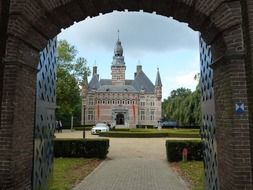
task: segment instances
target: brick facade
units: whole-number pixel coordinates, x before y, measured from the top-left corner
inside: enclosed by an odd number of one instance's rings
[[[113,59],[111,67],[111,79],[100,79],[97,70],[97,66],[93,67],[93,74],[91,80],[82,87],[82,118],[81,123],[84,125],[94,125],[99,122],[106,122],[117,128],[136,128],[137,125],[146,126],[157,126],[158,122],[161,118],[161,106],[162,84],[160,74],[158,69],[155,85],[151,82],[142,69],[142,65],[138,65],[134,74],[133,72],[134,79],[128,80],[125,79],[126,64],[125,63],[123,53],[123,48],[119,39],[118,39],[115,46]]]
[[[116,0],[93,1],[75,0],[15,0],[9,1],[1,0],[0,5],[0,49],[0,80],[0,98],[1,103],[0,116],[0,188],[9,189],[31,189],[31,184],[33,148],[34,109],[35,98],[36,76],[39,53],[46,45],[48,40],[60,33],[61,28],[67,28],[75,22],[83,20],[88,16],[96,16],[100,13],[107,13],[115,10],[119,10],[155,12],[160,15],[172,17],[183,22],[187,22],[192,29],[200,31],[203,38],[211,47],[213,59],[212,67],[214,72],[215,122],[217,129],[216,133],[217,145],[218,171],[220,185],[219,189],[225,190],[236,189],[253,189],[253,129],[253,74],[253,0],[204,0],[179,0],[175,1],[169,0],[148,0],[144,1]],[[244,114],[235,114],[235,103],[245,103],[246,110]]]

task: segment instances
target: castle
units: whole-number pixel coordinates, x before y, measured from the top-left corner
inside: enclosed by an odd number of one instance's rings
[[[141,126],[156,125],[161,118],[162,82],[158,68],[155,85],[151,82],[142,69],[142,65],[137,65],[137,69],[134,75],[134,79],[132,80],[125,79],[126,64],[125,64],[121,42],[118,37],[114,50],[113,61],[111,65],[111,79],[99,79],[96,66],[93,67],[93,73],[90,82],[86,81],[82,88],[82,112],[81,121],[82,125],[93,125],[99,122],[107,122],[109,123],[117,128],[136,128],[137,125]]]

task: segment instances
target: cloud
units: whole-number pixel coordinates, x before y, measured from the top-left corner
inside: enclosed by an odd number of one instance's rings
[[[176,76],[175,79],[175,84],[178,86],[186,87],[187,85],[188,89],[190,87],[194,87],[192,88],[196,87],[197,83],[196,79],[195,81],[194,79],[194,75],[195,77],[196,73],[194,70],[193,72],[187,73],[180,75]]]
[[[198,37],[198,33],[192,30],[184,23],[179,23],[171,18],[156,15],[148,13],[132,12],[116,12],[118,11],[100,16],[87,19],[72,26],[71,31],[67,29],[62,32],[59,38],[67,38],[71,37],[74,44],[78,43],[82,44],[82,49],[86,51],[94,51],[103,50],[111,52],[117,39],[117,30],[120,29],[120,38],[122,42],[124,50],[128,53],[128,56],[139,57],[150,52],[161,53],[170,51],[174,51],[182,49],[192,49],[194,50],[198,48],[196,41]]]

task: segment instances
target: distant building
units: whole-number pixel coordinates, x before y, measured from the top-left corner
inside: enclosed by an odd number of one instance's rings
[[[111,71],[112,79],[99,79],[96,66],[93,67],[93,74],[90,82],[86,81],[86,83],[82,89],[82,119],[81,123],[87,125],[93,125],[98,122],[108,122],[113,126],[120,128],[134,128],[138,125],[156,125],[161,118],[162,83],[159,71],[158,69],[155,84],[155,85],[151,82],[142,69],[142,65],[138,65],[133,80],[125,79],[126,66],[124,61],[123,50],[120,40],[118,39],[115,46],[113,60],[111,67]]]

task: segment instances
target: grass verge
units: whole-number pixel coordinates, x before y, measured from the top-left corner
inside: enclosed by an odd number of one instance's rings
[[[192,161],[190,162],[175,162],[171,163],[173,169],[178,173],[186,180],[188,181],[191,187],[191,190],[204,190],[204,171],[203,162],[201,161]]]
[[[96,159],[76,158],[55,158],[54,161],[54,166],[52,179],[49,184],[49,190],[68,190],[75,186],[75,185],[79,183],[97,167],[102,161],[103,160]]]

